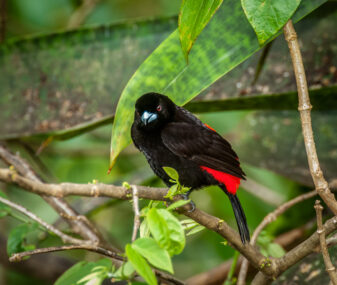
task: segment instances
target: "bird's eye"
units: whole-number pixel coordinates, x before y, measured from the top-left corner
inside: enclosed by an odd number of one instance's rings
[[[162,109],[162,106],[160,105],[158,105],[156,109],[159,113]]]

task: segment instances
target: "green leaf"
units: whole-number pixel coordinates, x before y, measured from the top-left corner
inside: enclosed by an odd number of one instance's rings
[[[111,260],[107,259],[100,259],[99,261],[93,262],[82,261],[77,263],[60,276],[56,281],[54,285],[72,285],[79,284],[83,285],[84,284],[97,285],[101,284],[103,280],[107,277],[112,268],[112,264]]]
[[[151,285],[155,285],[157,284],[157,280],[151,268],[148,264],[146,260],[135,250],[134,250],[130,244],[127,244],[125,250],[128,259],[131,263],[135,269],[144,279],[147,283]]]
[[[168,207],[167,208],[166,210],[170,211],[183,206],[191,202],[191,200],[177,200],[179,201],[175,202]]]
[[[301,0],[285,0],[281,1],[269,0],[241,0],[241,3],[248,20],[252,26],[258,38],[258,40],[261,45],[263,44],[282,28],[291,17],[294,13],[300,4]]]
[[[0,218],[1,218],[7,215],[11,212],[11,208],[5,204],[4,204],[0,202]],[[0,191],[0,197],[7,199],[8,199],[6,194],[4,192]]]
[[[22,224],[12,229],[9,234],[7,242],[7,250],[8,256],[10,256],[15,253],[21,252],[29,250],[33,250],[36,246],[31,244],[26,244],[26,241],[27,235],[37,229],[38,229],[38,224],[36,223],[25,223],[27,224]]]
[[[143,94],[149,92],[157,92],[167,94],[177,105],[183,105],[192,99],[211,84],[232,69],[249,57],[261,48],[252,29],[243,12],[240,2],[235,0],[225,0],[222,5],[195,44],[189,58],[189,63],[187,67],[181,50],[178,31],[173,32],[143,63],[132,77],[123,91],[118,104],[112,130],[110,161],[110,167],[112,167],[120,151],[131,142],[130,130],[133,121],[134,103]],[[295,23],[327,0],[306,0],[301,3],[293,18]]]
[[[154,239],[150,238],[140,238],[133,242],[131,246],[135,250],[139,253],[145,258],[146,258],[149,263],[158,268],[169,272],[173,274],[173,269],[172,264],[169,253],[164,249],[160,247]]]
[[[195,234],[205,229],[205,227],[200,225],[199,225],[195,227],[186,234],[188,236]]]
[[[183,0],[181,8],[178,22],[181,45],[183,52],[187,62],[188,62],[188,55],[196,39],[211,19],[214,14],[220,6],[223,0]]]
[[[149,237],[150,235],[150,231],[148,225],[146,217],[142,222],[139,229],[140,236],[141,238],[145,237]]]
[[[167,175],[175,181],[179,181],[179,175],[177,171],[173,168],[169,167],[163,167],[163,168]]]
[[[267,248],[268,254],[273,257],[277,258],[282,257],[285,253],[284,249],[278,244],[276,243],[270,243]]]
[[[114,278],[117,279],[126,280],[124,279],[129,279],[135,270],[130,261],[125,262],[127,263],[122,263],[124,264],[120,267],[119,267],[117,271],[113,273]]]
[[[148,222],[151,233],[160,246],[164,248],[168,251],[171,256],[181,253],[185,245],[185,237],[183,228],[178,219],[166,209],[151,209],[148,218]]]
[[[154,208],[151,208],[148,213],[147,216],[147,221],[151,234],[161,247],[168,250],[170,246],[169,230],[168,225],[163,217],[159,214],[158,209]]]
[[[167,193],[164,197],[165,198],[171,199],[179,192],[179,188],[180,188],[178,184],[173,184],[169,189]]]

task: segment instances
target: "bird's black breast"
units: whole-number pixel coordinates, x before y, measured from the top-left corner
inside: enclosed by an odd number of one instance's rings
[[[131,137],[136,147],[143,153],[152,169],[157,176],[163,180],[166,185],[171,186],[170,178],[163,169],[165,166],[173,168],[178,172],[180,184],[195,189],[210,184],[210,183],[204,173],[196,163],[176,155],[167,148],[164,144],[161,137],[160,131],[156,132],[146,133],[138,129],[134,123],[131,130]]]

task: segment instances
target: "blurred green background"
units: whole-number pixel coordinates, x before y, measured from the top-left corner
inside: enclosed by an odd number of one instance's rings
[[[119,185],[123,182],[156,186],[164,186],[153,174],[143,156],[131,145],[120,156],[110,175],[107,175],[111,129],[111,115],[114,110],[121,91],[138,66],[176,26],[181,0],[123,0],[95,1],[63,0],[0,0],[1,5],[0,88],[0,140],[4,140],[9,147],[30,161],[34,168],[46,181],[88,183],[95,179],[101,182]],[[240,189],[239,196],[247,216],[250,230],[254,229],[266,214],[284,201],[311,189],[312,183],[308,170],[298,116],[291,101],[288,110],[281,110],[275,105],[260,111],[245,109],[213,112],[201,111],[200,118],[206,123],[212,126],[230,141],[241,159],[245,172],[250,179],[268,188],[272,199],[261,199],[248,184]],[[296,91],[286,45],[281,37],[274,41],[257,83],[252,84],[261,53],[247,60],[197,97],[195,101],[212,100],[221,100]],[[296,26],[302,41],[305,64],[310,67],[308,71],[309,86],[325,94],[325,88],[334,88],[337,81],[337,44],[335,31],[337,2],[330,1]],[[133,220],[132,205],[128,202],[108,199],[72,197],[68,199],[79,212],[88,215],[114,246],[121,248],[131,239]],[[235,252],[216,233],[205,230],[187,238],[187,245],[182,254],[173,258],[176,277],[184,279],[212,268],[231,258]],[[336,96],[333,90],[328,106],[319,103],[313,116],[318,152],[329,181],[337,180]],[[195,191],[191,197],[198,207],[227,221],[231,226],[236,227],[231,207],[221,190],[214,186],[202,191]],[[268,235],[275,236],[314,220],[313,199],[293,208],[267,228]],[[11,186],[0,184],[0,189],[6,192],[10,199],[23,205],[50,223],[55,222],[64,227],[57,214],[39,197]],[[1,257],[0,284],[31,284],[34,277],[34,284],[50,284],[55,276],[43,277],[18,265],[9,265]],[[97,259],[97,255],[84,252],[66,252],[50,255],[63,257],[62,262]],[[2,251],[10,229],[19,224],[16,219],[8,218],[0,220]],[[56,238],[35,233],[29,238],[40,247],[57,243]],[[44,148],[40,146],[53,131],[61,135]],[[75,129],[82,125],[92,126],[80,135]],[[54,74],[51,84],[44,79],[45,74]],[[59,84],[63,89],[59,96],[49,90],[58,90]],[[58,81],[61,73],[67,76]],[[98,62],[106,67],[103,72]]]

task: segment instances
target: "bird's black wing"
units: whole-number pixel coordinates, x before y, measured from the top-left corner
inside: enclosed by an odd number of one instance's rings
[[[195,162],[201,167],[202,166],[233,175],[234,177],[244,178],[244,173],[241,168],[238,158],[236,154],[231,147],[229,143],[214,131],[202,125],[191,124],[184,122],[174,122],[167,124],[161,133],[162,141],[167,148],[175,154]]]

